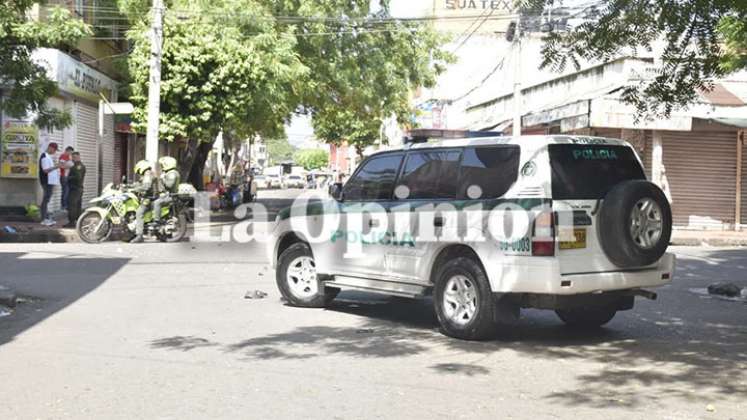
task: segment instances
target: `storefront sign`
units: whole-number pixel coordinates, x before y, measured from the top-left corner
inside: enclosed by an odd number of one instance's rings
[[[447,10],[462,10],[466,9],[479,10],[501,10],[510,11],[512,7],[510,0],[444,0],[445,4],[444,8]]]
[[[42,63],[47,67],[49,76],[58,83],[60,90],[95,103],[101,100],[101,93],[108,100],[112,102],[116,100],[115,94],[116,90],[116,82],[102,73],[80,62],[56,49],[41,48],[34,51],[33,56],[36,62]]]
[[[37,151],[37,147],[39,136],[39,131],[37,127],[31,124],[23,122],[8,121],[4,123],[0,138],[0,177],[13,178],[36,178],[38,173]]]

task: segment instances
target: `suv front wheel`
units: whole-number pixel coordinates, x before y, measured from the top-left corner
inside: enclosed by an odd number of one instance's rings
[[[314,257],[308,245],[301,243],[296,243],[287,248],[279,257],[276,275],[276,281],[281,294],[291,306],[325,308],[337,295],[340,289],[324,287],[323,283],[318,279]]]
[[[490,338],[496,333],[496,324],[493,320],[494,306],[495,305],[488,279],[480,265],[470,257],[456,257],[439,267],[435,277],[434,298],[435,311],[443,333],[452,337],[469,340],[481,340]]]

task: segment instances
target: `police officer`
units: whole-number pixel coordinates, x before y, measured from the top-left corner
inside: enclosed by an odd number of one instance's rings
[[[85,165],[81,161],[80,154],[76,151],[71,154],[73,166],[68,169],[68,174],[67,179],[69,191],[68,192],[68,214],[69,222],[67,226],[74,227],[82,211],[82,199],[86,169]]]
[[[144,216],[150,206],[150,202],[155,194],[156,180],[150,163],[146,160],[140,160],[135,166],[134,171],[140,178],[139,182],[135,182],[133,189],[140,197],[140,205],[136,212],[136,236],[130,240],[131,243],[139,243],[143,242],[144,226]]]
[[[180,181],[180,175],[177,169],[177,161],[172,157],[166,156],[159,159],[158,162],[160,168],[159,185],[159,197],[153,202],[154,220],[158,224],[160,221],[162,208],[172,203],[172,195],[177,194]]]

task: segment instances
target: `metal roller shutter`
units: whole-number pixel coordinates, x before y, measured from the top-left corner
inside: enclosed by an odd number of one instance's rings
[[[75,124],[76,130],[75,141],[76,143],[74,147],[80,152],[82,162],[87,167],[87,172],[84,183],[83,203],[85,207],[89,201],[98,195],[98,175],[99,159],[97,143],[97,124],[98,112],[97,108],[85,104],[78,101],[75,106]]]
[[[743,225],[747,225],[747,131],[743,134],[742,143],[742,163],[741,186],[741,222],[739,222]]]
[[[593,135],[599,137],[604,137],[609,138],[620,139],[622,134],[622,130],[618,128],[595,127],[592,130]]]
[[[724,223],[733,224],[735,220],[736,190],[736,132],[662,132],[663,162],[670,187],[673,202],[672,206],[675,226],[692,227],[724,227]]]
[[[101,142],[100,153],[102,177],[102,187],[110,183],[115,182],[114,171],[114,120],[112,115],[105,115],[104,120],[104,135]]]

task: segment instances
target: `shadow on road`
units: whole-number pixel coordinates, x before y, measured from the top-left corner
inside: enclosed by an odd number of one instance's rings
[[[544,395],[552,402],[570,406],[607,407],[611,404],[633,406],[646,402],[655,403],[658,398],[673,398],[691,401],[711,401],[715,398],[736,398],[747,395],[747,311],[743,303],[714,300],[688,292],[688,287],[710,281],[715,266],[744,273],[739,267],[747,263],[747,252],[739,251],[715,251],[704,258],[682,258],[677,274],[679,283],[662,289],[659,302],[639,301],[634,310],[621,313],[608,327],[592,331],[576,331],[564,327],[551,312],[527,310],[517,325],[502,329],[495,340],[486,342],[466,342],[445,337],[439,333],[431,302],[379,297],[360,293],[342,293],[327,311],[356,315],[362,321],[354,327],[337,327],[333,325],[305,326],[271,334],[249,338],[235,343],[209,343],[227,354],[237,354],[248,361],[310,359],[333,355],[377,359],[414,356],[440,350],[462,354],[488,360],[505,357],[501,352],[509,348],[524,364],[536,359],[578,364],[580,368],[575,375],[575,387]],[[493,373],[491,362],[472,362],[465,363],[437,363],[428,367],[431,371],[446,375],[478,376]],[[151,343],[154,347],[165,348],[160,343],[169,341],[168,337]],[[177,339],[172,348],[182,350],[184,346]]]
[[[72,304],[101,285],[128,262],[129,258],[114,258],[90,257],[83,255],[42,253],[0,253],[0,284],[8,286],[22,297],[26,297],[25,302],[18,305],[12,315],[0,319],[0,345],[6,344],[19,334],[57,312]],[[76,273],[75,277],[69,273]]]

